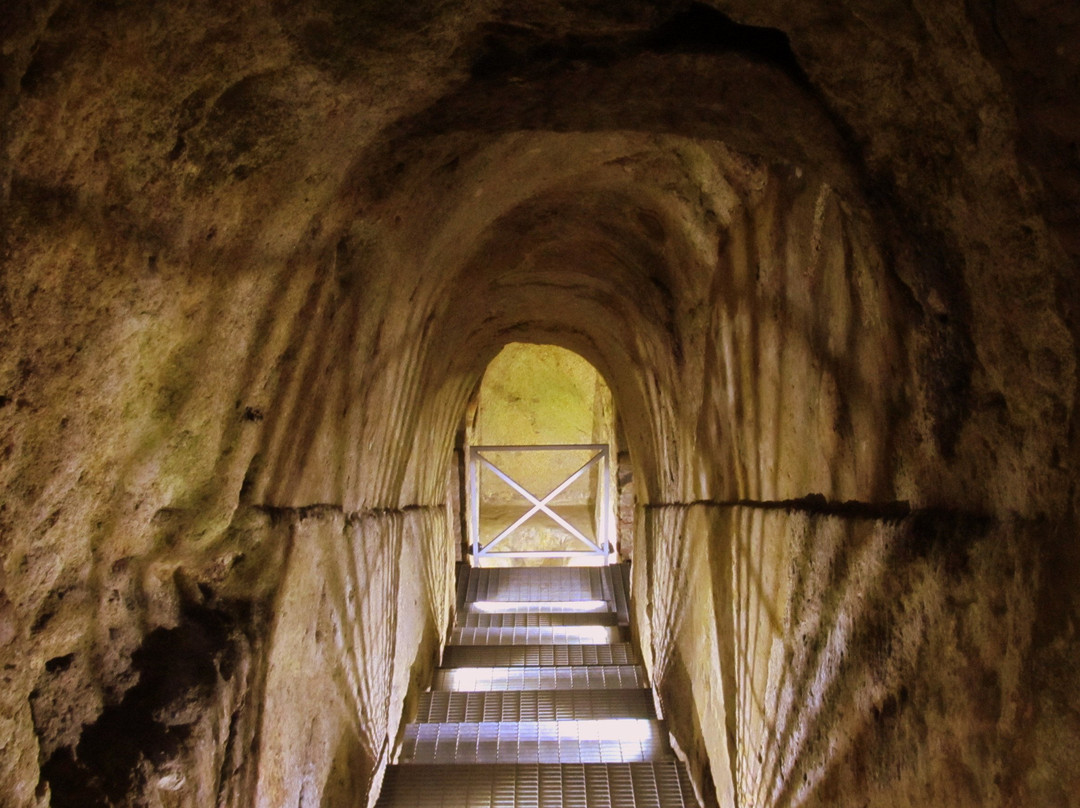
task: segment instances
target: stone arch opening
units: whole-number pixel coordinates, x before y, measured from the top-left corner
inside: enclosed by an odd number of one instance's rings
[[[464,426],[463,479],[467,481],[461,508],[468,514],[465,552],[473,564],[505,565],[536,564],[605,564],[618,557],[620,545],[615,510],[618,499],[616,465],[619,451],[616,439],[616,417],[611,392],[601,374],[582,356],[554,345],[507,343],[488,365],[474,400],[470,404]]]

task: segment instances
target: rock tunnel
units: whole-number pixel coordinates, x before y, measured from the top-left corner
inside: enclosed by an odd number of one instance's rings
[[[454,606],[456,437],[487,363],[509,342],[559,345],[589,360],[609,382],[634,470],[631,605],[641,652],[706,806],[1080,806],[1080,729],[1076,386],[1080,173],[1080,14],[1074,4],[1017,0],[981,3],[594,0],[240,1],[14,0],[3,11],[0,104],[0,456],[0,803],[4,806],[349,806],[369,804],[414,694],[429,678]]]

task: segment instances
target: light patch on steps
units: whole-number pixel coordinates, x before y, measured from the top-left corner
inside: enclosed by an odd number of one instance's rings
[[[603,600],[557,601],[517,601],[481,600],[468,603],[469,611],[492,614],[505,613],[539,612],[570,613],[601,613],[610,611],[610,607],[607,601]]]

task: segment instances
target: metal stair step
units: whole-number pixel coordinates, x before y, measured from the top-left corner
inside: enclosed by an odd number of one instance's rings
[[[616,626],[586,625],[573,625],[571,626],[503,627],[460,627],[453,630],[451,637],[451,644],[461,646],[484,645],[511,645],[598,644],[622,642],[624,638],[623,630]]]
[[[684,766],[675,759],[646,763],[534,764],[456,764],[400,765],[388,767],[377,808],[449,808],[463,806],[471,808],[561,808],[566,805],[593,808],[697,808],[697,802]]]
[[[603,719],[462,723],[415,723],[407,725],[399,759],[400,763],[623,763],[666,759],[672,754],[661,722],[647,719],[615,718]]]
[[[626,665],[635,663],[635,656],[630,643],[610,643],[606,644],[572,645],[567,644],[549,645],[454,645],[445,647],[442,665],[447,668],[466,667],[494,667],[498,666],[519,667],[581,665]]]
[[[438,723],[500,721],[537,721],[571,719],[636,718],[656,718],[649,690],[638,688],[617,690],[557,690],[469,692],[434,691],[421,694],[415,719],[416,723]]]
[[[610,602],[601,599],[591,600],[512,601],[507,600],[470,602],[463,607],[465,613],[495,614],[499,615],[512,614],[584,614],[597,615],[614,614]]]
[[[606,569],[599,567],[514,567],[510,568],[475,568],[470,570],[466,599],[467,604],[477,601],[511,601],[520,602],[609,600],[610,584],[605,578]]]
[[[591,626],[617,626],[616,615],[612,612],[590,613],[578,613],[536,612],[519,613],[494,613],[464,612],[458,615],[458,628],[529,628]]]
[[[612,689],[648,688],[647,676],[639,665],[592,665],[578,666],[566,665],[541,667],[477,667],[443,668],[435,672],[432,690],[467,691],[520,690]]]

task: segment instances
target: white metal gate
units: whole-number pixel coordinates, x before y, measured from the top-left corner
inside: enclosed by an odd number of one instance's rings
[[[612,524],[611,503],[610,451],[607,444],[561,444],[557,445],[493,445],[469,447],[467,457],[470,514],[468,522],[472,552],[471,564],[478,567],[484,558],[551,558],[606,559],[610,553]],[[592,454],[586,462],[543,497],[536,496],[494,463],[487,455],[510,452],[578,452],[587,451]],[[480,470],[485,467],[532,505],[530,509],[485,544],[481,545],[480,516],[481,499]],[[600,506],[595,528],[596,540],[591,539],[556,511],[551,502],[593,467],[598,465],[600,470],[597,496]],[[540,513],[545,514],[581,544],[581,550],[549,550],[499,551],[498,546],[530,519]]]

